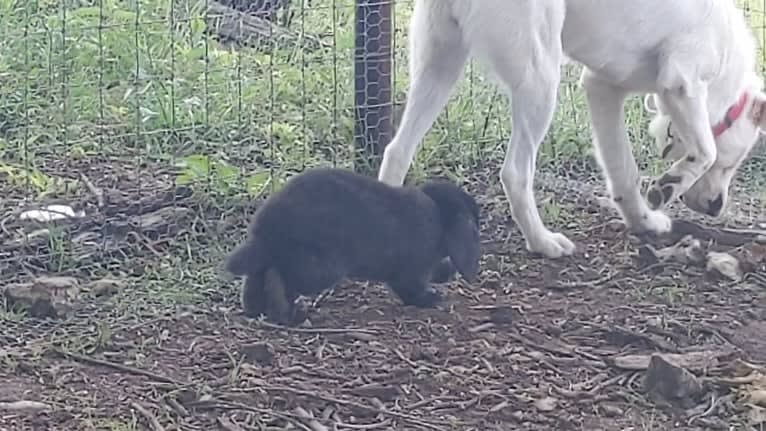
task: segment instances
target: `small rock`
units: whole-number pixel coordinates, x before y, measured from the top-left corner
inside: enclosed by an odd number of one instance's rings
[[[267,343],[254,343],[252,344],[244,345],[241,350],[241,352],[245,357],[247,361],[257,363],[261,365],[269,365],[273,362],[274,358],[273,348]]]
[[[511,306],[501,306],[494,308],[489,311],[489,320],[494,323],[498,325],[509,325],[513,324],[515,311]]]
[[[657,395],[670,402],[679,404],[688,408],[696,404],[699,396],[703,393],[703,387],[699,379],[686,369],[675,365],[667,361],[660,355],[652,355],[644,382],[645,388],[650,394]]]
[[[97,280],[90,283],[89,285],[91,293],[97,296],[109,296],[113,295],[117,293],[123,288],[125,283],[120,280],[104,278],[104,279]]]
[[[707,255],[707,260],[706,271],[716,273],[733,281],[741,281],[743,278],[743,273],[738,259],[729,254],[720,252],[709,252]]]
[[[71,308],[73,302],[79,295],[79,281],[73,277],[53,276],[39,277],[32,282],[12,284],[3,289],[3,294],[10,306],[25,309],[31,317],[42,318],[58,318],[66,314]]]
[[[544,397],[546,398],[539,399],[534,402],[535,407],[540,411],[545,412],[549,412],[555,410],[557,406],[558,400],[552,397]]]
[[[410,358],[414,361],[426,361],[431,362],[436,361],[440,354],[439,349],[433,346],[414,346],[411,351]]]
[[[624,411],[620,408],[614,405],[606,404],[602,405],[601,404],[601,409],[604,416],[609,417],[620,417],[624,415]]]

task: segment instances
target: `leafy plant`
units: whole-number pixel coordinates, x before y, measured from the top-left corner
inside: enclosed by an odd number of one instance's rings
[[[181,171],[176,177],[176,185],[200,186],[204,185],[209,192],[219,195],[230,195],[245,191],[252,196],[257,197],[268,191],[273,191],[281,187],[283,180],[281,176],[268,170],[264,170],[248,176],[242,176],[239,169],[221,160],[213,159],[206,155],[195,154],[185,157],[175,164]]]

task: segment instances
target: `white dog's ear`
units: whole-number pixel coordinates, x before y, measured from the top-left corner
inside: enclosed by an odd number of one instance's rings
[[[653,93],[645,94],[644,101],[644,107],[646,111],[652,114],[657,114],[659,109],[658,110],[658,105],[656,99],[657,95]]]

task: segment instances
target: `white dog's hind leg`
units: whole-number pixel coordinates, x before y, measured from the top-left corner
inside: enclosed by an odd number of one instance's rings
[[[528,43],[510,42],[503,43],[498,39],[492,39],[488,59],[495,72],[511,93],[513,129],[500,174],[505,194],[510,201],[512,216],[525,237],[527,249],[531,252],[540,253],[550,258],[573,254],[576,246],[564,235],[550,231],[543,223],[536,205],[533,187],[536,164],[537,151],[551,123],[555,109],[560,78],[560,67],[563,56],[560,38],[560,26],[563,22],[563,12],[560,22],[540,23],[538,28],[529,28],[530,33],[545,32],[549,34],[529,35]],[[542,42],[549,42],[544,46],[536,45]]]
[[[378,177],[382,181],[388,184],[397,186],[402,184],[420,143],[448,101],[451,91],[461,74],[468,55],[468,49],[464,42],[461,31],[447,9],[450,3],[443,0],[423,0],[416,2],[410,26],[410,37],[409,59],[410,81],[409,92],[400,125],[393,139],[386,147]]]
[[[627,94],[624,90],[615,87],[601,80],[586,69],[581,77],[586,94],[594,137],[597,158],[605,176],[607,187],[614,203],[628,228],[637,232],[652,232],[658,234],[669,232],[672,224],[671,219],[660,211],[650,210],[640,191],[640,181],[638,168],[631,150],[631,146],[626,132],[624,120],[624,104]]]
[[[552,232],[544,226],[537,208],[533,188],[537,151],[552,120],[557,94],[558,76],[550,76],[544,80],[539,75],[537,82],[530,82],[526,85],[517,87],[512,90],[513,106],[513,126],[511,138],[507,149],[500,175],[504,191],[510,202],[512,215],[525,238],[527,249],[531,252],[540,253],[551,258],[555,258],[572,254],[576,246],[562,234]]]

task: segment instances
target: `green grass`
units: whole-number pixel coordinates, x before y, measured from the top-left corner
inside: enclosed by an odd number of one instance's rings
[[[53,153],[64,159],[104,154],[127,155],[172,162],[191,155],[185,166],[207,159],[206,166],[231,161],[230,177],[237,166],[254,175],[264,164],[247,162],[259,155],[273,167],[256,179],[246,177],[245,188],[257,192],[274,172],[281,172],[323,162],[345,164],[353,158],[353,1],[313,1],[310,8],[296,1],[292,29],[319,36],[332,47],[317,52],[291,47],[277,50],[235,49],[217,43],[206,31],[204,0],[15,1],[1,0],[0,15],[4,36],[0,44],[0,122],[5,130],[0,145],[4,170],[16,169],[15,175],[38,174],[38,155]],[[458,172],[486,158],[501,158],[510,129],[507,101],[474,65],[470,66],[450,105],[426,139],[424,150],[419,154],[414,173],[437,163],[448,163]],[[576,84],[580,68],[568,68],[555,121],[540,154],[541,162],[582,157],[591,153],[585,101]],[[406,30],[412,2],[397,2],[395,13],[396,41],[395,85],[398,92],[406,90]],[[645,118],[638,99],[630,100],[627,115],[633,140],[643,142]],[[762,37],[763,5],[745,1]],[[650,150],[641,148],[640,160]]]
[[[296,46],[235,48],[215,41],[207,29],[204,0],[0,0],[0,80],[0,178],[13,188],[35,200],[70,196],[76,182],[49,169],[53,162],[121,160],[138,171],[145,162],[170,168],[178,185],[204,184],[206,193],[223,201],[230,196],[260,195],[279,186],[290,173],[315,164],[349,165],[354,158],[353,87],[354,4],[351,0],[313,0],[310,7],[296,0],[290,31],[318,36],[328,47],[314,51]],[[450,103],[428,134],[411,172],[417,178],[436,171],[460,178],[476,166],[501,160],[511,128],[507,100],[474,62],[469,65]],[[572,65],[565,69],[556,115],[539,155],[540,165],[592,159],[588,115],[582,91],[578,87],[579,67]],[[407,25],[413,2],[402,1],[395,4],[395,92],[400,100],[407,89]],[[66,236],[54,230],[50,236],[50,268],[59,271],[78,265],[72,261]],[[632,141],[646,143],[645,127],[648,120],[637,97],[629,100],[626,116]],[[763,2],[743,2],[761,42],[766,34]],[[648,156],[654,153],[653,145],[636,145],[635,152],[645,172],[658,173],[660,166]],[[562,216],[556,203],[544,203],[546,219],[555,224]],[[760,165],[744,173],[763,182]]]

